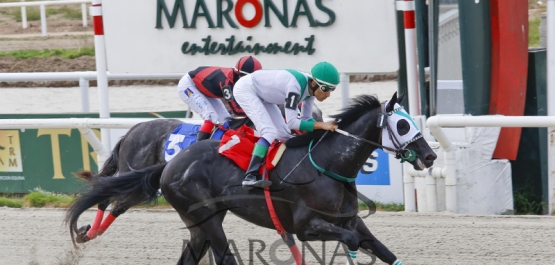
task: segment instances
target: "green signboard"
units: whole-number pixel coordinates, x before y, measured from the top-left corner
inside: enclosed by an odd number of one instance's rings
[[[0,193],[28,193],[37,188],[48,191],[62,193],[75,193],[84,187],[82,181],[71,173],[83,170],[97,171],[97,154],[77,129],[6,129],[0,131]],[[98,118],[98,114],[26,114],[22,115],[10,114],[0,115],[0,119],[77,118]],[[159,117],[170,118],[186,118],[186,111],[175,111],[171,112],[145,113],[111,113],[111,117],[120,118],[155,118]],[[100,129],[94,129],[95,134],[100,138]]]

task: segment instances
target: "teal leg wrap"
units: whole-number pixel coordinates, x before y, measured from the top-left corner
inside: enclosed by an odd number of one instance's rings
[[[403,264],[400,260],[396,260],[393,264],[394,265],[403,265]]]
[[[357,251],[347,251],[349,252],[349,256],[353,259],[355,259],[357,254]]]

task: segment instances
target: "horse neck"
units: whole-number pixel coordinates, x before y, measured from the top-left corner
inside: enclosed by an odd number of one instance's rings
[[[335,133],[329,141],[327,152],[317,152],[324,155],[323,163],[330,166],[320,165],[330,171],[345,177],[355,177],[362,166],[371,154],[377,147],[373,145],[354,138],[349,137]],[[378,143],[381,130],[375,126],[377,119],[374,110],[351,124],[345,127],[344,130],[350,133],[373,142]]]

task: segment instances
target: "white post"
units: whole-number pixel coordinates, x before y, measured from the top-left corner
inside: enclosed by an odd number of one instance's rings
[[[344,108],[348,107],[349,101],[349,75],[347,74],[341,73],[340,76],[340,86],[342,98],[342,108]]]
[[[97,83],[99,99],[99,118],[110,118],[107,70],[106,55],[104,33],[102,17],[102,0],[93,0],[90,13],[93,17],[95,52],[97,76]],[[111,150],[110,137],[110,131],[107,129],[101,129],[101,137],[105,150]],[[103,165],[99,164],[98,166],[100,169]]]
[[[437,206],[437,197],[436,180],[431,174],[427,174],[425,177],[426,189],[426,198],[427,208],[428,212],[436,212],[438,211]]]
[[[21,11],[22,27],[24,29],[26,29],[28,26],[26,12],[26,6],[21,6]],[[25,0],[21,0],[21,2],[25,2]]]
[[[88,26],[87,19],[87,7],[86,3],[82,3],[81,5],[82,13],[82,17],[83,27],[87,27]]]
[[[404,200],[405,212],[416,212],[416,205],[415,192],[414,177],[409,173],[411,172],[410,168],[407,168],[413,166],[408,163],[404,163],[403,166],[403,173],[404,195]]]
[[[41,4],[40,7],[41,24],[42,36],[45,37],[47,36],[47,32],[46,15],[46,8],[45,4]]]
[[[90,113],[89,96],[89,81],[82,77],[79,79],[79,83],[81,95],[81,100],[82,112],[88,113],[89,111]]]
[[[547,116],[555,116],[555,0],[547,0],[547,76]],[[547,156],[548,166],[548,214],[553,214],[555,210],[555,127],[548,127],[548,133],[547,137],[548,147],[548,158]]]
[[[406,54],[407,85],[409,105],[409,114],[412,116],[416,116],[420,115],[420,102],[418,88],[417,56],[415,20],[415,12],[414,1],[410,0],[406,0],[402,1],[396,1],[396,9],[404,11],[405,44]]]

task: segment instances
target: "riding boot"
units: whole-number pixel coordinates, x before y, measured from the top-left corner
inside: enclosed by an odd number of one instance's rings
[[[196,142],[197,142],[208,139],[210,138],[211,134],[209,133],[199,131],[197,134]]]
[[[211,137],[212,131],[214,127],[214,123],[213,123],[209,120],[205,120],[201,127],[200,128],[197,134],[196,142],[197,142],[208,139]]]
[[[260,166],[264,163],[265,158],[268,147],[262,145],[257,143],[254,148],[250,163],[245,175],[245,177],[242,183],[243,188],[247,189],[255,187],[262,188],[269,186],[273,183],[267,180],[262,179],[259,173]]]

